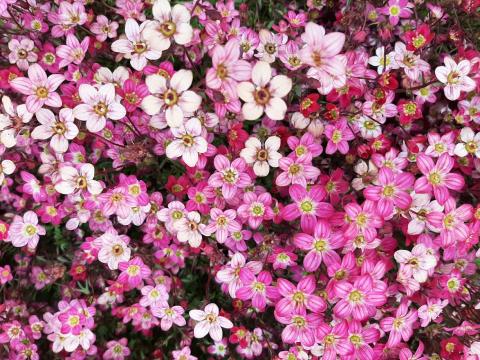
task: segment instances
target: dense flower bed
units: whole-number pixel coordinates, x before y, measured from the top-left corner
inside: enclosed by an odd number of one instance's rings
[[[0,0],[1,34],[0,49],[0,359],[259,359],[305,360],[442,359],[480,360],[480,279],[478,275],[480,219],[480,51],[480,2],[475,0],[269,1],[259,0],[178,2],[163,0]]]

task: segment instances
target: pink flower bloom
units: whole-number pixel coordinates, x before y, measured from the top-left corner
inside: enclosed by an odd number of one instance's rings
[[[210,176],[208,182],[210,186],[217,188],[221,187],[223,197],[228,200],[233,198],[237,192],[237,189],[243,189],[251,184],[252,180],[246,171],[246,164],[243,158],[237,158],[231,162],[223,155],[219,154],[215,156],[214,163],[215,168],[217,171]]]
[[[172,351],[172,354],[173,360],[197,360],[198,358],[192,355],[191,356],[191,351],[189,347],[187,346],[186,346],[179,350]]]
[[[304,187],[294,184],[289,189],[289,193],[294,203],[286,205],[282,210],[282,216],[284,220],[291,221],[300,217],[301,227],[303,231],[312,232],[319,218],[324,220],[334,214],[334,210],[330,203],[321,202],[325,197],[325,192],[320,186],[313,186],[307,191]]]
[[[5,284],[13,279],[13,277],[10,266],[9,265],[5,265],[4,267],[0,266],[0,285],[4,285]]]
[[[414,279],[420,283],[426,282],[430,273],[430,276],[433,269],[434,269],[437,263],[436,259],[433,255],[429,253],[427,248],[422,244],[418,244],[413,247],[412,252],[405,250],[397,250],[394,255],[395,260],[399,263],[406,273],[412,275]]]
[[[223,284],[227,285],[228,292],[232,298],[236,298],[236,293],[239,288],[243,286],[243,284],[240,278],[241,274],[243,278],[250,278],[260,272],[262,268],[262,263],[258,261],[253,261],[246,263],[245,257],[240,253],[235,253],[231,258],[224,268],[218,271],[216,275],[216,279]],[[243,275],[242,274],[249,271],[250,275]]]
[[[294,244],[301,249],[308,252],[303,261],[303,265],[306,271],[313,272],[319,268],[323,260],[328,265],[335,261],[340,262],[340,258],[335,249],[341,248],[344,242],[344,239],[341,233],[332,233],[329,225],[319,221],[315,226],[314,232],[314,236],[303,233],[296,234],[294,237]]]
[[[50,146],[55,152],[63,153],[68,150],[68,140],[74,139],[78,134],[78,128],[74,123],[74,119],[72,110],[67,108],[62,108],[59,113],[58,120],[56,119],[54,113],[47,109],[41,109],[36,112],[36,118],[41,125],[36,127],[31,134],[32,138],[36,139],[45,140],[51,138],[50,142]]]
[[[349,354],[354,350],[351,342],[347,340],[348,336],[348,325],[347,321],[343,320],[336,323],[333,327],[327,324],[323,323],[318,326],[316,330],[316,337],[319,341],[324,347],[322,358],[326,360],[333,360],[337,359],[337,354],[341,355],[345,355]]]
[[[336,296],[340,298],[334,308],[335,315],[343,319],[352,316],[354,320],[362,321],[374,315],[377,307],[384,305],[387,299],[384,290],[377,287],[369,275],[364,275],[356,279],[353,284],[346,281],[341,281],[336,284],[335,289]]]
[[[96,41],[104,42],[108,38],[116,38],[117,36],[118,23],[115,21],[110,22],[106,16],[102,15],[97,15],[95,23],[91,24],[90,29],[96,36]]]
[[[46,231],[44,227],[38,224],[38,218],[34,211],[28,211],[21,217],[16,215],[13,220],[10,226],[9,231],[9,236],[7,240],[12,242],[12,245],[16,247],[22,247],[26,245],[31,249],[35,249],[37,245],[39,240],[39,236],[45,235]]]
[[[181,306],[177,306],[169,307],[168,303],[160,305],[154,305],[151,310],[153,315],[161,319],[160,326],[163,331],[168,331],[174,324],[178,326],[186,326],[186,321],[183,316],[184,310]]]
[[[244,60],[239,60],[240,54],[240,45],[238,41],[234,39],[227,42],[224,46],[217,45],[213,50],[212,55],[212,68],[208,69],[206,75],[206,84],[209,88],[216,89],[222,88],[233,97],[236,92],[236,86],[239,81],[247,81],[250,79],[251,71],[251,64]]]
[[[229,234],[239,231],[243,228],[235,219],[237,214],[235,210],[230,209],[223,211],[214,207],[210,212],[211,222],[206,226],[205,231],[211,234],[215,233],[216,241],[221,244],[225,242]]]
[[[240,274],[240,279],[244,286],[240,288],[236,291],[236,297],[242,300],[252,300],[252,306],[260,311],[264,311],[268,301],[278,298],[278,292],[276,288],[270,285],[272,281],[272,277],[270,273],[266,271],[262,271],[256,277],[250,272],[244,272]]]
[[[304,47],[300,50],[300,56],[303,63],[310,66],[306,76],[319,80],[320,84],[317,90],[322,94],[328,94],[334,88],[339,88],[345,85],[346,81],[346,65],[347,61],[345,55],[339,55],[345,42],[345,35],[338,32],[334,32],[326,34],[323,27],[312,22],[308,22],[305,28],[305,32],[301,37],[305,43]]]
[[[287,186],[293,184],[297,184],[303,187],[307,187],[307,180],[311,181],[316,179],[320,174],[320,170],[316,167],[311,165],[311,159],[305,157],[297,159],[293,159],[290,157],[284,157],[279,160],[279,168],[284,171],[278,175],[276,179],[276,184],[279,186]]]
[[[108,342],[107,345],[107,350],[103,355],[103,360],[123,360],[129,356],[131,352],[127,345],[128,343],[127,338],[123,338],[118,341],[114,340]]]
[[[31,39],[25,38],[20,38],[20,40],[16,39],[9,40],[8,47],[10,51],[8,58],[10,63],[17,65],[19,69],[25,71],[29,69],[29,65],[37,61],[37,55],[34,50],[35,44]]]
[[[143,296],[138,303],[142,306],[145,307],[151,306],[152,307],[159,307],[163,306],[168,305],[168,294],[167,290],[165,286],[160,284],[154,287],[149,285],[142,287],[141,292]]]
[[[282,332],[282,341],[288,344],[293,344],[299,342],[302,346],[309,347],[315,345],[315,331],[316,327],[321,321],[321,317],[316,314],[307,314],[305,309],[292,309],[293,311],[284,315],[286,316],[279,319],[280,322],[287,325]]]
[[[411,9],[414,5],[408,2],[408,0],[389,0],[388,4],[378,10],[380,14],[389,15],[389,21],[391,25],[397,25],[401,18],[408,18],[414,13]]]
[[[185,124],[181,124],[179,128],[172,128],[171,130],[175,138],[166,148],[166,156],[172,159],[180,157],[188,166],[193,167],[197,164],[199,155],[207,152],[208,144],[202,134],[202,127],[200,121],[196,118],[190,118]]]
[[[17,77],[10,82],[13,89],[27,96],[26,103],[27,110],[31,113],[34,113],[45,105],[56,108],[61,107],[62,103],[59,95],[55,91],[65,79],[64,75],[56,74],[48,76],[39,64],[32,64],[28,69],[28,77]]]
[[[123,284],[127,285],[131,288],[135,288],[142,284],[144,279],[148,278],[150,276],[151,272],[150,268],[146,265],[145,265],[140,257],[136,257],[126,262],[120,262],[118,267],[121,272],[118,277],[118,281]]]
[[[380,337],[380,331],[376,328],[372,326],[362,327],[362,324],[358,321],[352,320],[349,324],[349,330],[348,341],[352,344],[353,348],[353,352],[347,356],[363,360],[374,359],[374,353],[372,348],[369,344],[377,342]]]
[[[66,45],[60,45],[56,50],[56,55],[62,59],[59,64],[60,69],[61,68],[70,64],[71,63],[77,64],[77,65],[81,64],[88,49],[90,39],[88,36],[83,39],[81,44],[75,35],[68,34],[66,40]]]
[[[102,186],[100,182],[93,180],[94,176],[94,165],[87,163],[82,165],[78,168],[70,166],[62,166],[59,170],[59,180],[55,185],[55,190],[60,193],[68,195],[69,194],[89,193],[95,195],[101,194]]]
[[[333,154],[338,150],[341,154],[345,154],[349,151],[348,141],[354,139],[355,137],[349,128],[348,128],[346,120],[339,120],[333,125],[327,125],[325,128],[325,135],[329,140],[327,144],[326,151],[325,149],[326,154]]]
[[[364,191],[364,195],[366,199],[376,202],[377,213],[385,219],[391,218],[394,214],[395,206],[402,210],[408,209],[412,201],[412,199],[408,192],[412,188],[414,181],[414,176],[408,172],[395,174],[391,169],[385,167],[380,169],[377,182],[378,186],[369,186]]]
[[[82,84],[79,88],[79,96],[83,103],[78,105],[74,109],[74,117],[82,121],[86,121],[86,126],[89,131],[95,133],[104,129],[106,124],[106,119],[119,120],[126,116],[126,111],[124,107],[115,98],[115,87],[111,84],[107,84],[100,86],[98,90],[94,87],[88,84]]]
[[[132,207],[137,205],[137,201],[133,196],[129,194],[128,190],[123,187],[118,187],[109,191],[98,196],[97,198],[101,205],[101,208],[105,216],[109,216],[115,213],[121,218],[126,218],[128,217]]]
[[[388,340],[386,346],[393,347],[399,344],[402,340],[406,342],[410,339],[413,334],[413,326],[416,321],[418,317],[416,310],[409,310],[409,307],[406,302],[402,302],[398,308],[395,317],[389,317],[383,318],[380,322],[381,329],[387,332],[390,332]]]
[[[192,310],[189,312],[190,318],[197,322],[194,328],[194,338],[202,338],[208,334],[215,341],[220,341],[223,335],[222,328],[230,329],[234,326],[231,321],[225,317],[219,315],[219,309],[217,305],[213,303],[209,303],[211,304],[206,305],[203,311],[201,310]]]
[[[316,287],[316,281],[314,275],[310,275],[303,278],[296,286],[286,279],[280,278],[278,279],[277,284],[278,291],[283,298],[275,304],[275,317],[281,322],[280,318],[286,317],[294,311],[304,313],[307,309],[315,313],[320,313],[325,311],[326,307],[325,301],[320,297],[314,294]]]
[[[254,229],[256,229],[261,225],[264,220],[271,220],[274,214],[271,207],[272,201],[271,195],[267,192],[261,194],[257,196],[254,192],[246,192],[243,197],[243,204],[239,206],[237,212],[240,217],[248,221],[249,226]]]
[[[107,264],[109,269],[114,270],[118,269],[118,264],[121,262],[126,262],[130,260],[131,250],[128,244],[130,239],[125,235],[118,235],[115,230],[107,230],[105,233],[94,240],[93,243],[95,247],[99,249],[98,254],[98,260],[103,263]]]

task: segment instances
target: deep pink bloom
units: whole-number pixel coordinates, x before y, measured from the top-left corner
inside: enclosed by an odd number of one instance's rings
[[[387,317],[382,319],[380,323],[381,328],[385,331],[390,333],[387,343],[387,346],[393,347],[399,344],[402,340],[407,342],[413,334],[413,326],[416,321],[418,317],[416,310],[409,310],[409,306],[406,302],[402,302],[398,308],[396,312],[395,317]]]

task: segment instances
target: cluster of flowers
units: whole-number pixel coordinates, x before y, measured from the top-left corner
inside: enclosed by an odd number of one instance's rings
[[[480,186],[480,63],[478,13],[480,2],[472,0],[305,1],[196,1],[171,4],[168,0],[0,0],[3,33],[0,43],[0,359],[162,359],[189,360],[215,358],[305,360],[444,359],[480,360],[480,250]]]

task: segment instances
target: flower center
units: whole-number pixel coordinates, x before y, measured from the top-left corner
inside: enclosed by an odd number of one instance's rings
[[[117,244],[115,244],[112,248],[112,252],[115,256],[119,256],[123,254],[124,252],[123,247],[121,245]]]
[[[330,334],[325,336],[324,341],[325,345],[329,346],[330,344],[330,346],[336,343],[336,339],[334,335],[332,334]]]
[[[231,184],[235,183],[237,177],[237,173],[231,169],[226,169],[228,170],[224,171],[223,176],[224,181]]]
[[[442,179],[441,175],[437,172],[431,172],[429,176],[429,182],[433,185],[440,185],[442,181]]]
[[[160,32],[166,37],[171,37],[175,34],[176,30],[176,24],[171,21],[167,21],[160,25]]]
[[[266,88],[260,88],[254,92],[254,98],[257,104],[262,105],[264,105],[268,103],[270,99],[271,96],[269,90]]]
[[[470,141],[465,144],[465,148],[468,153],[473,154],[477,151],[478,146],[477,145],[474,141]]]
[[[144,53],[147,49],[147,45],[143,42],[139,42],[134,44],[134,49],[135,53],[140,54]]]
[[[312,202],[308,200],[303,200],[300,205],[300,209],[305,213],[311,213],[314,207]]]
[[[368,120],[364,122],[364,127],[368,130],[374,130],[376,127],[375,123],[373,122],[374,121]]]
[[[176,91],[172,89],[168,89],[163,96],[164,97],[164,101],[167,106],[171,106],[175,105],[178,101],[178,95]]]
[[[350,341],[354,346],[358,346],[362,344],[362,339],[361,335],[357,334],[352,334],[350,337]]]
[[[390,14],[393,16],[398,16],[400,12],[400,8],[397,6],[392,6],[390,9]]]
[[[21,59],[26,59],[28,55],[27,51],[23,49],[19,49],[17,52],[18,57]]]
[[[103,117],[107,115],[108,109],[107,105],[103,102],[99,102],[95,105],[94,105],[93,109],[96,114]]]
[[[392,197],[394,195],[395,189],[392,185],[388,185],[383,188],[383,195],[386,197]]]
[[[35,235],[37,231],[36,227],[30,224],[28,225],[27,225],[25,229],[25,233],[29,236],[31,236]]]
[[[76,181],[77,187],[83,189],[87,187],[87,181],[85,177],[83,176],[79,176]]]
[[[301,316],[294,316],[292,319],[292,321],[297,327],[301,328],[305,327],[306,323],[305,318]]]
[[[35,92],[38,98],[44,99],[48,97],[48,91],[46,87],[41,86],[41,87],[36,88],[36,90]]]
[[[353,290],[349,295],[348,297],[350,302],[355,303],[359,303],[362,301],[363,297],[362,293],[358,290]]]
[[[54,126],[53,125],[53,130],[55,133],[59,135],[63,135],[66,131],[67,130],[65,125],[61,122],[56,122]]]
[[[293,175],[297,175],[301,170],[301,166],[297,164],[294,164],[289,167],[289,173]]]
[[[217,67],[216,73],[219,79],[223,80],[228,77],[228,71],[226,67],[222,64],[219,64]]]
[[[455,85],[459,83],[460,79],[460,75],[458,72],[454,71],[453,71],[449,73],[447,77],[447,83],[450,84]]]
[[[264,213],[264,209],[263,205],[259,204],[254,204],[256,205],[252,206],[251,211],[254,216],[262,216]]]
[[[455,219],[453,215],[449,214],[447,215],[446,215],[443,221],[445,228],[450,229],[454,226],[455,222]]]
[[[292,298],[295,302],[299,304],[303,304],[305,300],[305,296],[303,292],[299,291],[295,292]]]
[[[252,288],[253,288],[254,291],[259,292],[264,292],[266,288],[264,283],[259,282],[255,282]]]
[[[140,267],[137,265],[130,265],[127,270],[128,275],[133,276],[137,276],[140,271]]]
[[[319,252],[322,252],[326,250],[327,248],[327,243],[326,241],[322,239],[319,239],[315,241],[314,246],[315,250]]]
[[[277,48],[275,43],[269,43],[265,44],[264,48],[267,53],[271,55],[275,53]]]
[[[331,140],[336,144],[338,144],[342,139],[342,134],[340,130],[337,129],[333,132]]]
[[[268,154],[267,150],[263,149],[262,149],[257,152],[257,160],[262,161],[266,161],[268,158]]]
[[[132,104],[136,104],[138,101],[139,100],[137,94],[135,93],[129,93],[125,94],[125,99],[128,103]]]
[[[182,136],[182,139],[184,146],[189,147],[193,146],[194,144],[194,139],[191,135],[187,134]]]
[[[424,45],[426,41],[425,37],[421,34],[418,34],[418,35],[414,37],[412,43],[414,47],[418,49],[419,48]]]
[[[216,322],[215,321],[217,317],[215,314],[210,313],[210,314],[207,315],[205,319],[210,323]]]

